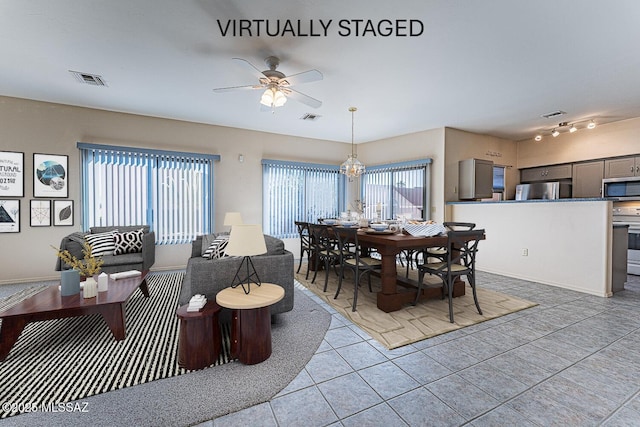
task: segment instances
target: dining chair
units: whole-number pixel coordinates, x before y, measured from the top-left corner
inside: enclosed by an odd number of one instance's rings
[[[358,292],[361,278],[365,275],[368,275],[368,281],[369,291],[372,292],[371,283],[371,272],[375,270],[381,270],[382,266],[381,260],[372,258],[369,256],[362,256],[363,249],[358,242],[357,228],[342,228],[336,230],[336,234],[338,241],[338,248],[340,255],[340,267],[338,287],[334,299],[337,298],[340,292],[344,276],[345,269],[353,270],[354,276],[354,297],[352,307],[352,311],[356,311]]]
[[[309,271],[309,263],[312,255],[311,242],[311,238],[309,228],[309,223],[301,221],[295,221],[300,240],[300,256],[299,265],[296,273],[299,273],[303,260],[305,253],[307,256],[307,271],[305,277],[308,281]]]
[[[422,254],[426,262],[428,257],[439,259],[441,261],[446,261],[447,251],[445,247],[432,247],[425,250]],[[452,230],[456,231],[461,230],[472,230],[476,227],[476,223],[464,222],[443,222],[443,226],[448,230]]]
[[[311,282],[315,283],[318,271],[323,266],[325,271],[325,281],[323,291],[326,292],[328,284],[329,271],[332,265],[337,269],[340,257],[340,253],[336,248],[338,244],[337,240],[333,237],[333,233],[330,233],[329,226],[320,224],[309,224],[311,248],[311,252],[314,258],[315,271]]]
[[[449,230],[447,233],[446,260],[419,265],[418,291],[413,304],[415,306],[421,296],[422,292],[423,279],[425,274],[430,274],[438,276],[443,281],[443,292],[448,293],[449,305],[449,312],[450,322],[454,323],[453,306],[453,284],[456,277],[466,276],[469,283],[472,289],[474,301],[479,314],[483,315],[477,298],[475,274],[475,265],[479,241],[484,238],[485,230],[481,229],[475,230]]]

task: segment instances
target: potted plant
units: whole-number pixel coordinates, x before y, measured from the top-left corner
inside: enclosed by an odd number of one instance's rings
[[[92,247],[86,240],[82,245],[82,252],[84,256],[83,259],[79,259],[73,255],[67,250],[61,250],[58,248],[51,246],[57,251],[57,255],[62,261],[73,269],[79,272],[80,276],[85,278],[89,277],[93,277],[99,274],[102,266],[104,262],[102,258],[98,256],[94,256],[92,253]]]

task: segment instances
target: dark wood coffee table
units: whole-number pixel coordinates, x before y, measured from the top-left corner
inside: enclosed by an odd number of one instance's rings
[[[125,302],[138,287],[146,298],[150,296],[146,280],[147,272],[143,272],[141,276],[117,280],[110,279],[108,291],[98,293],[96,297],[84,299],[81,293],[70,296],[61,296],[59,286],[50,286],[38,293],[22,301],[16,305],[0,313],[2,321],[0,332],[0,361],[4,361],[26,325],[31,322],[89,315],[99,313],[104,319],[116,340],[123,340],[125,336]]]

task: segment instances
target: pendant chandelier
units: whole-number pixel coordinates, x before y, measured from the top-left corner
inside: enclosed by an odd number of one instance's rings
[[[357,155],[355,151],[354,140],[354,113],[358,109],[355,107],[350,107],[349,110],[351,113],[352,118],[351,141],[351,153],[348,157],[347,160],[340,165],[340,173],[345,174],[348,178],[358,177],[365,172],[365,166],[357,159]]]

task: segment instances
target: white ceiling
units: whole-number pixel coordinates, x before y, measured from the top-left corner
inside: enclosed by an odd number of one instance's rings
[[[355,141],[362,142],[446,126],[516,140],[530,138],[541,129],[551,130],[560,121],[595,120],[600,123],[640,116],[640,2],[636,0],[398,0],[298,0],[243,1],[177,0],[0,0],[0,95],[328,140],[348,142],[351,137],[350,106],[359,107],[355,117]],[[291,100],[273,113],[259,112],[260,91],[213,93],[212,88],[258,83],[254,76],[231,59],[242,57],[262,70],[267,68],[263,60],[271,54],[281,58],[279,70],[289,75],[315,68],[323,73],[324,80],[294,87],[324,103],[317,110]],[[262,19],[283,25],[287,19],[300,20],[302,31],[308,34],[310,22],[333,21],[326,36],[222,37],[217,20]],[[418,19],[425,25],[420,37],[339,36],[339,20]],[[78,83],[68,70],[102,75],[109,87],[97,87]],[[561,109],[569,114],[557,119],[544,119],[542,114]],[[315,122],[299,120],[307,112],[322,116]]]

